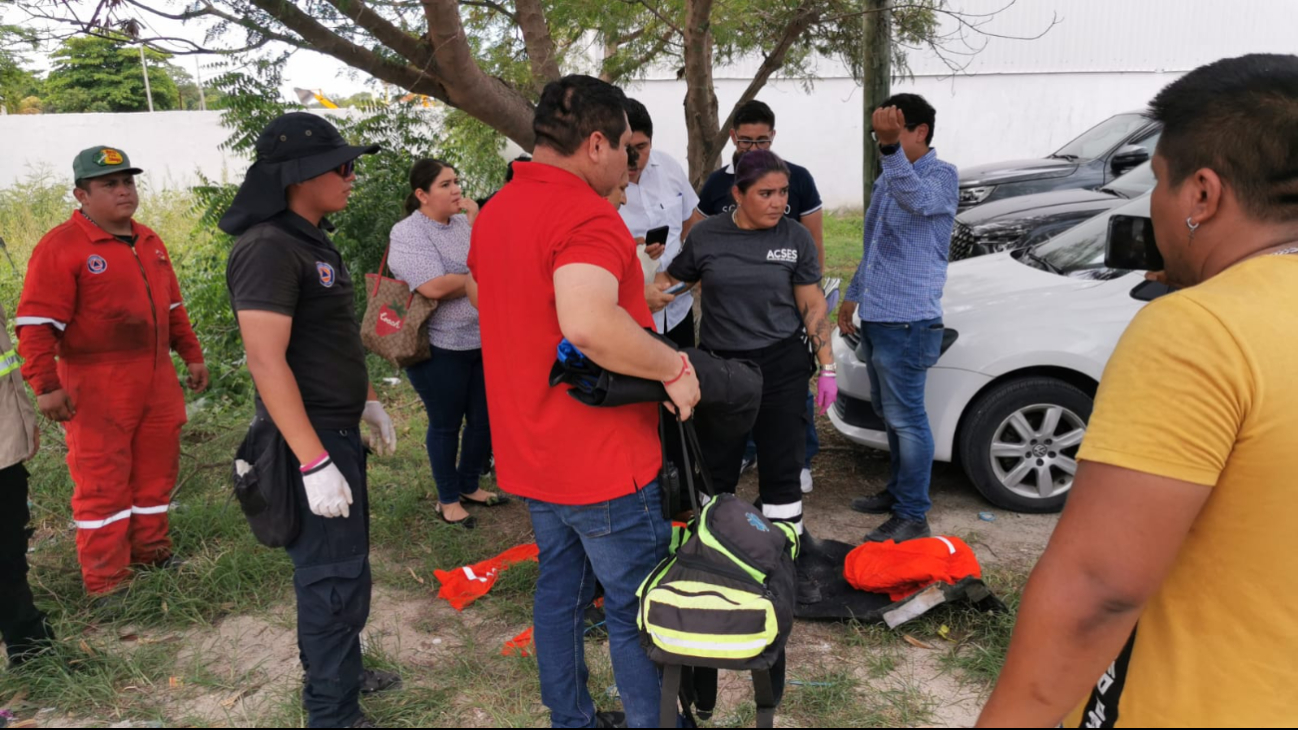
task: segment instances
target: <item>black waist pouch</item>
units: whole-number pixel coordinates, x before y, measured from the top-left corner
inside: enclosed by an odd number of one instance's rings
[[[261,544],[273,548],[282,548],[294,542],[300,532],[299,489],[301,478],[297,461],[279,431],[269,419],[256,417],[236,453],[233,470],[235,495],[254,535]]]

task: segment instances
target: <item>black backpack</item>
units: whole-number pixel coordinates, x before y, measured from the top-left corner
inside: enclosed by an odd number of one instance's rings
[[[709,475],[702,465],[697,437],[692,423],[678,424],[685,447],[684,477],[694,509],[694,519],[672,545],[679,545],[646,579],[639,589],[640,609],[637,621],[644,646],[651,659],[664,667],[661,727],[675,727],[683,667],[752,671],[758,710],[758,727],[773,727],[775,709],[782,685],[784,650],[792,629],[796,599],[796,559],[800,540],[791,525],[770,522],[758,509],[731,494],[713,495]],[[711,499],[700,509],[694,483],[696,471]],[[778,686],[771,676],[776,669]],[[715,673],[699,672],[713,678]]]

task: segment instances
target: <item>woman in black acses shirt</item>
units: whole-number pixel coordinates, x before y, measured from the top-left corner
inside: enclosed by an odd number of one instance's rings
[[[750,360],[759,365],[764,379],[763,397],[753,433],[761,466],[759,482],[763,513],[773,521],[787,522],[802,534],[801,475],[805,456],[806,394],[813,367],[809,358],[808,339],[820,370],[816,404],[822,413],[838,398],[826,301],[820,286],[820,266],[815,242],[807,229],[784,215],[788,199],[789,171],[782,159],[767,150],[753,150],[739,159],[732,193],[739,207],[731,214],[711,217],[693,226],[681,254],[658,280],[674,286],[681,282],[702,284],[701,348],[726,358]],[[720,443],[704,443],[709,469],[718,490],[735,491],[746,440],[743,434]],[[799,600],[805,604],[819,600],[813,583],[799,579]]]

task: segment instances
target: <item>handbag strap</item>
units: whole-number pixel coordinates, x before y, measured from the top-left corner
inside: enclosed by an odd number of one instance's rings
[[[381,262],[378,271],[378,276],[376,277],[374,290],[370,294],[370,299],[377,295],[384,277],[384,273],[387,269],[387,263],[391,245],[390,241],[381,260]]]

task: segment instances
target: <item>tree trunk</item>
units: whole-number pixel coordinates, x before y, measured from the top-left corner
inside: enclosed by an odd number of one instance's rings
[[[688,165],[691,184],[698,190],[712,171],[724,145],[717,146],[716,139],[720,124],[718,116],[718,101],[715,93],[712,68],[713,40],[711,32],[710,16],[713,0],[686,0],[686,23],[684,27],[684,74],[687,85],[685,104],[685,115],[688,134]]]
[[[892,47],[891,40],[891,0],[866,0],[866,12],[863,16],[864,29],[863,96],[863,211],[868,209],[871,201],[874,182],[880,173],[878,144],[872,139],[871,119],[873,111],[890,96]]]

